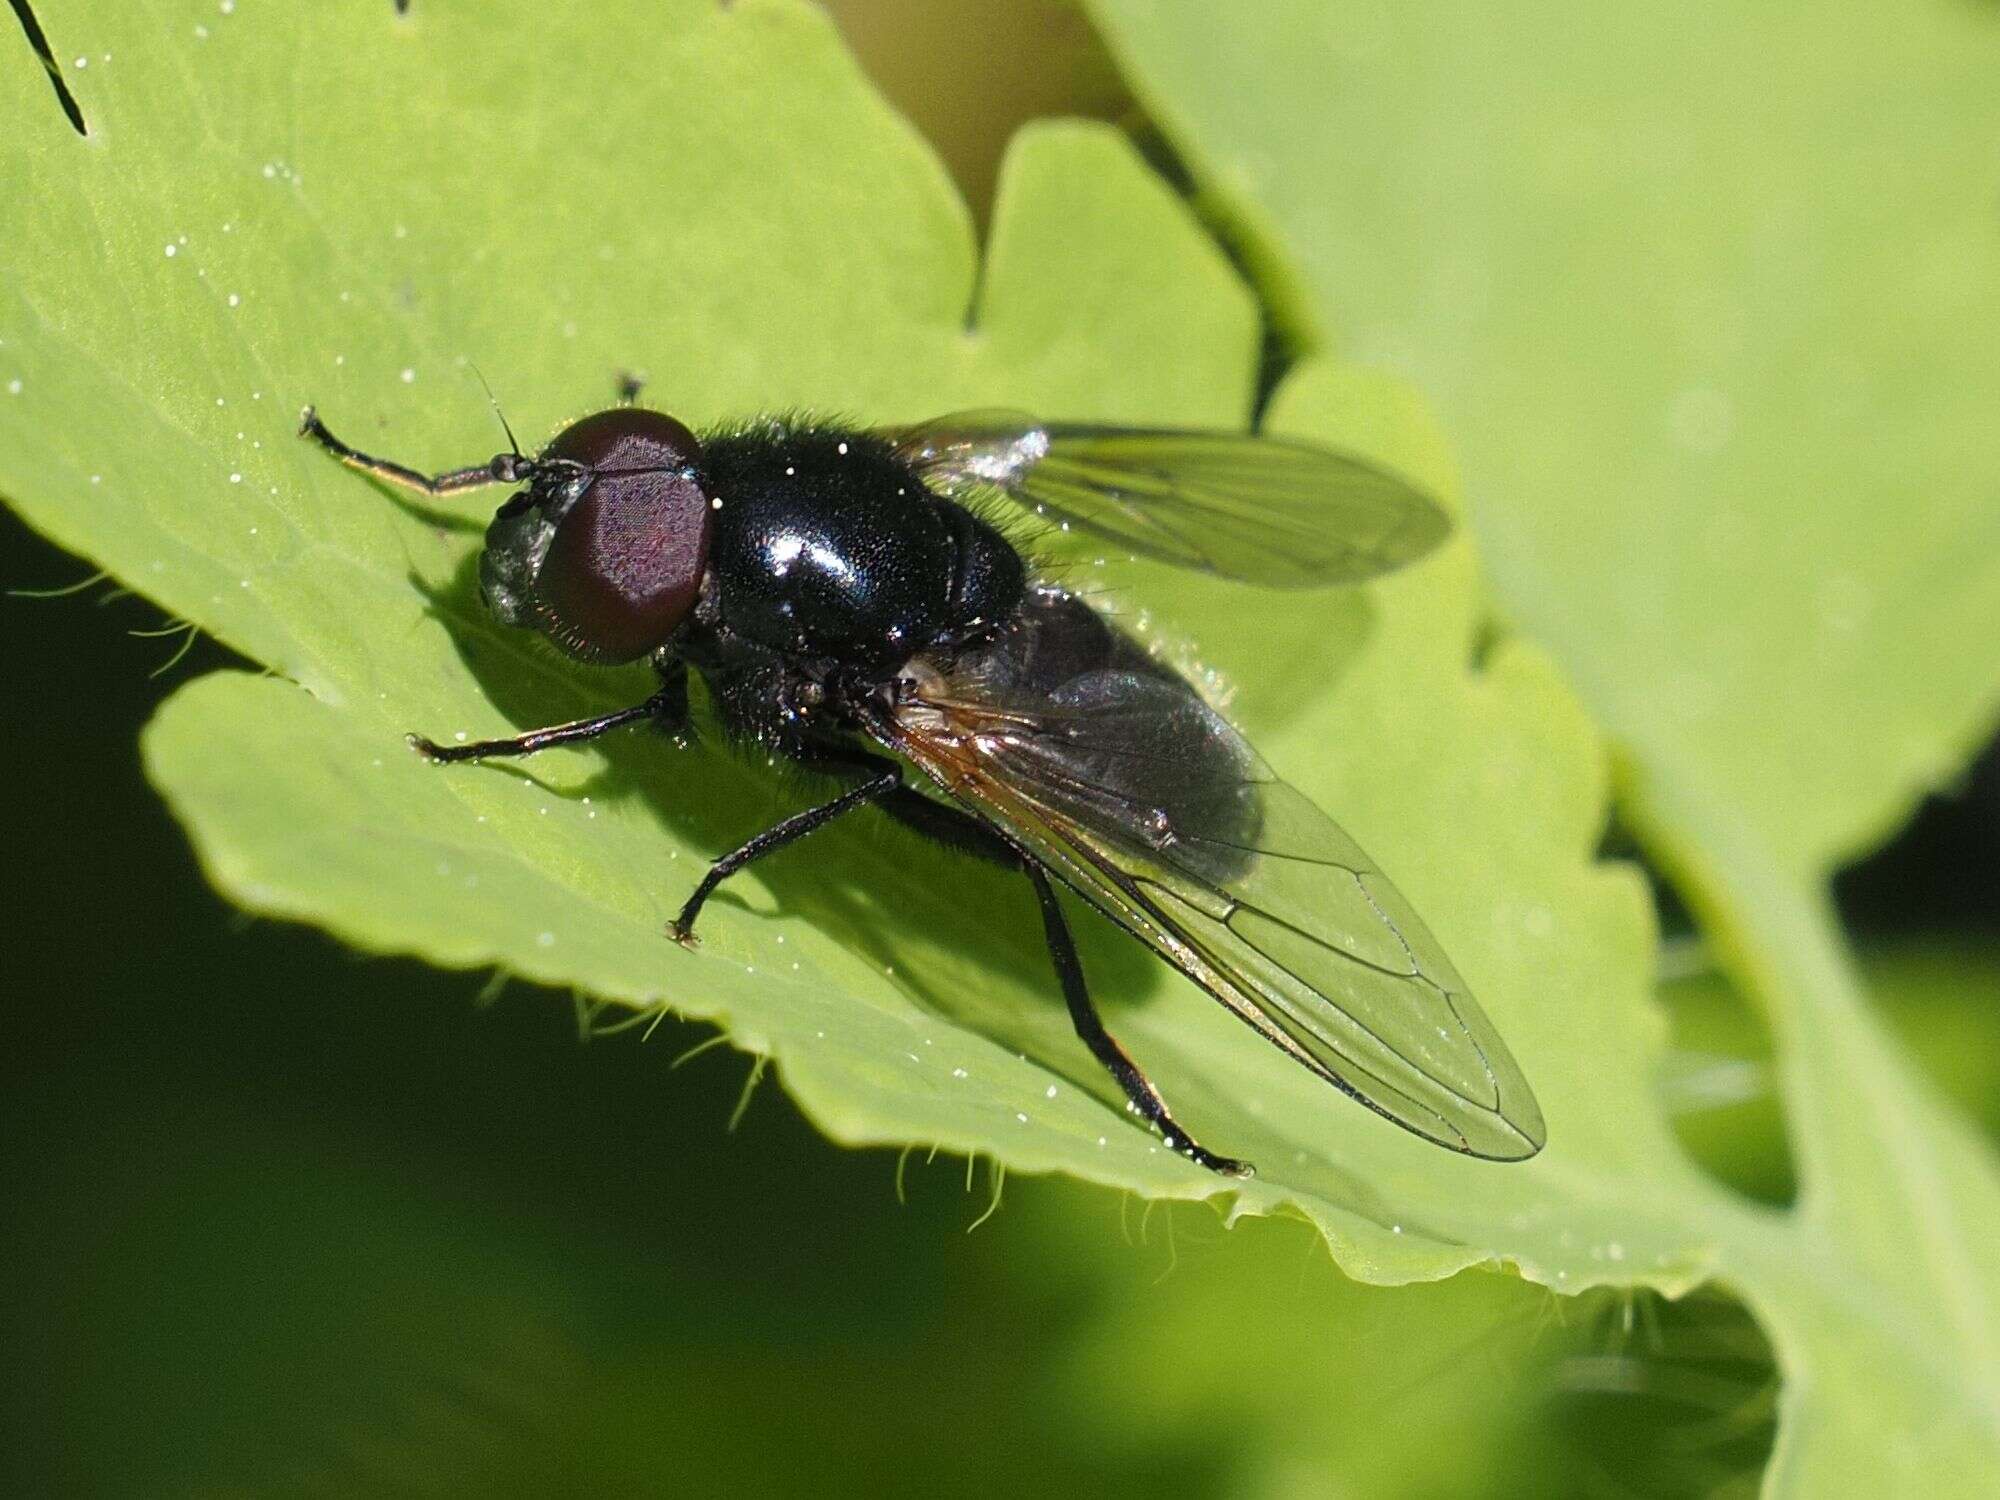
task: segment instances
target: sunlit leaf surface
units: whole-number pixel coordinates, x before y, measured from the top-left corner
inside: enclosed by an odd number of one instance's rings
[[[2000,1483],[2000,1203],[1989,1146],[1925,1089],[1870,1015],[1822,892],[1829,865],[1893,823],[1984,731],[2000,693],[2000,458],[1991,417],[2000,395],[2000,248],[1992,144],[2000,127],[2000,20],[1990,8],[1936,0],[1890,12],[1814,3],[1774,7],[1379,6],[1271,0],[1225,28],[1199,3],[1096,0],[1114,51],[1300,336],[1413,377],[1436,400],[1465,461],[1469,501],[1502,611],[1556,655],[1628,763],[1623,811],[1680,884],[1740,987],[1770,1014],[1799,1197],[1789,1216],[1704,1220],[1715,1266],[1767,1322],[1787,1377],[1775,1493],[1988,1493]]]

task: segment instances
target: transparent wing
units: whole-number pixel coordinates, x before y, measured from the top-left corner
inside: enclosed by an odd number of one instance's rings
[[[1045,589],[1007,640],[985,656],[961,662],[898,708],[879,733],[951,795],[976,807],[1097,907],[1139,937],[1283,1051],[1342,1091],[1420,1136],[1460,1152],[1503,1161],[1533,1156],[1546,1139],[1540,1110],[1517,1064],[1420,918],[1364,852],[1306,797],[1276,777],[1244,739],[1189,688],[1069,596]]]
[[[1441,507],[1408,480],[1352,456],[1285,439],[1235,433],[1042,423],[1017,412],[966,412],[887,434],[932,489],[953,499],[1001,494],[1056,525],[1066,524],[1146,555],[1233,579],[1283,587],[1306,587],[1355,582],[1398,568],[1426,554],[1448,534],[1450,521]]]

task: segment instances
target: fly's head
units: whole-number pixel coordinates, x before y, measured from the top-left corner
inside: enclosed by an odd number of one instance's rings
[[[496,481],[523,484],[499,509],[488,529],[479,571],[482,595],[491,613],[503,623],[537,630],[579,660],[613,664],[646,656],[673,636],[696,603],[706,563],[712,509],[700,478],[701,445],[685,425],[661,413],[626,406],[597,413],[566,427],[536,458],[500,454],[491,463]]]

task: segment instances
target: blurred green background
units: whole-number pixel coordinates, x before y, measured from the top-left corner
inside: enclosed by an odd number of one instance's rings
[[[7,600],[0,686],[18,729],[10,738],[9,970],[34,1001],[1,1007],[6,1215],[0,1475],[16,1494],[616,1494],[729,1493],[1137,1493],[1666,1494],[1748,1492],[1770,1443],[1774,1369],[1759,1331],[1726,1296],[1557,1299],[1498,1276],[1386,1292],[1344,1282],[1303,1225],[1255,1221],[1227,1231],[1206,1208],[1140,1205],[1067,1183],[1013,1179],[990,1219],[988,1176],[954,1161],[896,1157],[831,1149],[767,1086],[728,1129],[751,1069],[726,1047],[669,1065],[708,1033],[677,1025],[583,1042],[570,998],[351,955],[316,933],[247,923],[207,892],[181,835],[138,772],[135,735],[167,687],[227,660],[205,641],[155,679],[176,641],[141,636],[158,614],[103,587],[60,601]],[[2000,1133],[2000,761],[1990,751],[1957,796],[1929,804],[1901,839],[1842,880],[1841,895],[1885,1011],[1936,1082]],[[982,212],[1001,145],[1023,118],[1079,111],[1143,127],[1084,22],[1068,6],[849,2],[833,7],[879,83],[935,141]],[[1663,1083],[1689,1149],[1749,1196],[1782,1204],[1792,1191],[1761,1025],[1716,977],[1665,892],[1677,1050]],[[87,572],[2,515],[3,584],[47,589]]]
[[[707,1490],[725,1473],[732,1493],[1110,1492],[1200,1495],[1317,1485],[1337,1462],[1410,1494],[1579,1492],[1680,1494],[1689,1477],[1745,1479],[1767,1446],[1771,1373],[1760,1336],[1733,1303],[1601,1297],[1564,1301],[1495,1275],[1391,1292],[1345,1283],[1304,1225],[1251,1220],[1230,1231],[1199,1205],[1142,1205],[1069,1183],[1012,1177],[992,1218],[986,1168],[911,1157],[898,1202],[896,1155],[833,1149],[767,1084],[729,1131],[751,1064],[724,1047],[669,1066],[708,1031],[674,1024],[582,1042],[570,997],[516,985],[483,1005],[477,979],[349,954],[316,932],[245,921],[207,891],[180,832],[139,773],[132,741],[166,684],[227,660],[205,642],[155,680],[175,642],[128,633],[157,623],[145,604],[98,591],[63,601],[8,600],[3,692],[33,717],[35,755],[14,758],[9,967],[41,1003],[4,1006],[5,1297],[0,1312],[8,1385],[0,1431],[8,1494],[665,1494]],[[73,582],[81,568],[6,516],[0,554],[23,587]],[[1711,1143],[1747,1179],[1774,1173],[1752,1101]],[[1911,1010],[1912,1031],[1945,1045],[1992,1020],[1950,1002]],[[1714,1003],[1704,1048],[1755,1052],[1726,1005]],[[1300,1410],[1298,1426],[1269,1427],[1272,1405]],[[1442,1451],[1425,1434],[1432,1421],[1459,1435]]]

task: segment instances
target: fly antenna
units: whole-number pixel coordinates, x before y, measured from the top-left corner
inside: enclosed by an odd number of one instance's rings
[[[518,460],[524,459],[517,440],[490,384],[477,365],[469,362],[470,367],[482,386],[509,442],[512,454]]]

